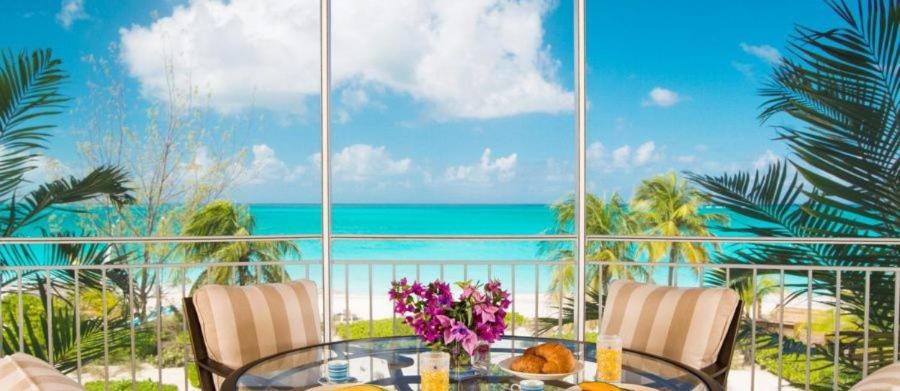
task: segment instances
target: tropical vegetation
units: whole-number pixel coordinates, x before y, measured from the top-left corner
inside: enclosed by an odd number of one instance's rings
[[[651,235],[682,236],[713,236],[711,227],[727,224],[727,218],[722,214],[700,210],[709,201],[697,188],[674,173],[666,173],[643,180],[628,203],[615,192],[606,201],[592,194],[586,195],[586,231],[588,235]],[[616,265],[615,262],[682,263],[697,265],[709,262],[711,253],[716,247],[705,243],[685,242],[652,242],[638,243],[625,241],[602,240],[589,242],[587,248],[587,261],[593,263],[587,268],[586,307],[586,321],[597,321],[599,313],[595,310],[600,302],[600,284],[616,279],[625,279],[647,281],[653,279],[653,273],[643,266]],[[544,245],[546,254],[560,264],[554,266],[550,289],[552,295],[571,290],[575,280],[572,249],[568,244],[549,243]],[[552,206],[557,221],[552,233],[570,232],[575,216],[574,198],[570,197]],[[563,294],[562,305],[559,309],[563,325],[570,325],[574,320],[573,299]],[[541,320],[541,329],[545,332],[559,326],[559,320],[555,317]],[[667,268],[669,284],[674,278],[673,268]],[[553,303],[559,303],[559,296],[554,296]],[[599,262],[613,262],[613,264],[599,264]]]
[[[4,53],[0,56],[0,198],[0,235],[7,237],[20,235],[67,236],[83,236],[76,232],[51,232],[42,227],[53,211],[63,208],[79,214],[86,210],[79,205],[87,201],[105,199],[117,208],[132,202],[127,174],[120,167],[104,165],[91,169],[83,176],[68,175],[57,178],[33,178],[43,160],[40,152],[47,147],[55,126],[47,121],[62,112],[68,99],[58,92],[67,76],[50,50],[37,50],[32,52]],[[116,271],[105,274],[95,269],[87,269],[77,273],[65,270],[14,269],[18,267],[115,264],[123,261],[124,256],[109,256],[106,245],[92,244],[57,244],[39,248],[20,244],[0,245],[0,288],[20,283],[27,299],[41,304],[23,307],[21,313],[7,300],[3,301],[3,351],[22,351],[52,362],[61,370],[70,371],[76,367],[76,348],[80,347],[82,360],[89,361],[101,356],[103,334],[99,317],[83,316],[76,322],[78,294],[107,289],[123,293],[128,284],[125,273]],[[54,321],[48,334],[44,326],[50,315]],[[114,342],[120,334],[113,333],[110,337]],[[113,327],[123,320],[112,319]]]
[[[704,237],[713,236],[712,231],[713,227],[721,227],[729,223],[726,215],[712,211],[701,212],[701,208],[708,204],[708,198],[686,180],[680,180],[674,171],[643,180],[636,190],[631,202],[631,210],[642,234],[656,236],[683,236]],[[697,265],[709,262],[711,250],[717,250],[719,246],[698,242],[645,242],[640,244],[641,250],[645,252],[650,262],[659,262],[663,260],[670,264],[684,263]],[[668,284],[674,284],[674,268],[668,267]]]
[[[236,241],[232,242],[216,242],[186,243],[181,246],[186,262],[240,263],[244,265],[204,268],[194,281],[194,289],[207,283],[244,285],[253,283],[278,282],[284,280],[286,273],[283,266],[265,263],[285,260],[285,256],[292,257],[299,257],[300,253],[299,247],[292,241]],[[223,236],[248,237],[252,235],[255,225],[255,219],[246,209],[224,200],[217,200],[208,204],[191,216],[181,233],[184,236]],[[263,264],[250,266],[249,262],[258,262]]]
[[[852,6],[842,1],[828,1],[829,5],[842,22],[842,26],[825,30],[799,27],[788,43],[792,55],[778,65],[771,80],[760,92],[765,100],[760,117],[764,122],[783,117],[775,127],[778,137],[790,150],[790,157],[755,172],[741,172],[716,176],[692,174],[688,177],[708,194],[712,202],[752,221],[748,226],[730,228],[731,232],[767,237],[822,237],[897,238],[900,234],[900,127],[896,113],[900,111],[900,3],[860,0]],[[853,242],[837,244],[801,243],[789,245],[760,243],[748,245],[734,252],[717,254],[714,261],[725,263],[783,265],[861,266],[896,266],[900,251],[897,246]],[[812,290],[825,300],[857,319],[856,327],[863,328],[862,320],[867,315],[871,334],[892,332],[895,327],[893,294],[897,276],[891,273],[842,272],[841,289],[837,288],[838,272],[813,273]],[[826,351],[838,355],[845,367],[861,370],[861,360],[843,352]],[[806,293],[805,273],[786,271],[804,281],[789,288],[796,294]],[[872,360],[872,369],[885,363]],[[749,276],[736,275],[737,282]]]

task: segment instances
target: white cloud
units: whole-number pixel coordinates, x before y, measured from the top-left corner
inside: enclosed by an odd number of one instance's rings
[[[662,159],[662,156],[654,141],[647,141],[634,148],[629,145],[623,145],[615,149],[608,155],[606,149],[600,142],[595,142],[589,145],[587,151],[587,155],[588,163],[594,168],[603,170],[605,172],[611,172],[615,170],[626,170],[638,167],[642,167]]]
[[[631,154],[631,147],[628,145],[624,145],[614,150],[612,154],[612,165],[615,167],[627,167],[629,162],[629,158]]]
[[[655,143],[651,140],[640,145],[635,151],[635,155],[633,161],[635,166],[641,166],[645,165],[655,159],[656,155],[654,154],[656,147]]]
[[[516,175],[517,154],[513,153],[507,156],[497,158],[491,161],[491,156],[492,152],[490,148],[485,148],[478,164],[473,165],[448,167],[445,173],[445,178],[450,181],[464,181],[480,183],[489,183],[496,179],[498,182],[508,182]]]
[[[697,157],[694,155],[679,155],[674,158],[676,162],[683,163],[693,163],[697,161]]]
[[[754,80],[755,76],[753,66],[749,64],[741,62],[733,61],[732,66],[748,80]]]
[[[24,174],[25,180],[37,185],[65,177],[73,174],[73,170],[68,166],[59,160],[43,155],[37,155],[30,159],[29,164],[34,168]]]
[[[743,51],[759,58],[773,65],[781,64],[782,60],[781,53],[775,48],[769,45],[752,45],[745,43],[741,43],[740,46]]]
[[[359,109],[365,106],[369,103],[369,97],[365,90],[358,88],[346,88],[341,91],[340,97],[341,103],[351,109]]]
[[[599,142],[595,142],[590,144],[587,148],[586,154],[586,158],[589,163],[596,162],[600,161],[601,159],[605,158],[605,148],[603,144]]]
[[[643,106],[647,106],[670,107],[682,101],[680,95],[674,91],[661,87],[654,87],[648,94],[649,99],[642,102]]]
[[[391,1],[360,0],[333,3],[334,86],[363,85],[390,89],[429,104],[438,116],[465,118],[493,118],[532,112],[556,113],[572,110],[574,95],[556,80],[558,61],[550,57],[549,47],[544,42],[543,20],[554,4],[552,0],[482,0],[474,2],[403,0]],[[120,30],[121,58],[132,76],[137,78],[145,95],[164,99],[167,89],[167,65],[179,72],[186,72],[194,84],[209,91],[213,106],[224,112],[242,109],[252,104],[278,110],[297,110],[304,100],[319,93],[319,41],[318,2],[314,0],[233,0],[227,3],[213,0],[193,0],[186,6],[176,6],[170,15],[158,19],[149,26],[134,25]]]
[[[181,172],[190,179],[194,180],[198,180],[203,176],[213,169],[214,163],[209,154],[207,147],[202,145],[195,149],[190,161],[181,164]]]
[[[571,182],[574,178],[574,174],[572,171],[571,164],[566,161],[559,161],[549,157],[545,162],[545,174],[544,179],[549,182]]]
[[[766,150],[763,154],[758,157],[753,163],[753,168],[758,170],[763,169],[767,167],[771,164],[776,162],[780,160],[780,157],[776,155],[772,150]]]
[[[37,154],[27,159],[27,165],[31,168],[23,174],[23,180],[37,185],[72,175],[74,171],[73,169],[59,160],[42,154]],[[23,153],[10,153],[6,146],[0,145],[0,157],[5,159],[18,158],[22,158],[27,155]]]
[[[273,181],[292,182],[296,180],[307,171],[303,165],[290,166],[278,157],[274,149],[266,144],[259,144],[251,146],[252,157],[248,167],[237,167],[233,168],[239,175],[238,184],[259,184]]]
[[[408,172],[412,163],[411,159],[394,160],[384,146],[375,147],[364,144],[356,144],[344,148],[332,157],[332,172],[337,179],[358,182],[365,181],[377,177],[398,175]],[[314,160],[321,161],[321,154],[315,154]]]
[[[62,0],[61,9],[56,15],[57,20],[65,29],[69,29],[76,21],[86,19],[90,16],[84,11],[84,0]]]

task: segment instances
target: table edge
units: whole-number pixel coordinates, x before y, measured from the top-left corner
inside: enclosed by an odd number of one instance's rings
[[[394,339],[409,338],[417,338],[414,336],[391,336],[387,337],[377,337],[353,339],[320,343],[286,351],[277,353],[257,359],[235,370],[227,376],[221,386],[220,391],[237,391],[236,383],[238,379],[249,370],[253,367],[263,362],[305,350],[319,348],[341,343],[360,342],[373,342],[386,341]],[[623,348],[624,351],[662,361],[677,367],[688,372],[697,377],[706,384],[711,391],[725,391],[724,387],[706,373],[675,360],[649,353],[626,348]],[[556,338],[535,337],[527,336],[508,336],[510,337],[523,340],[537,340],[551,342],[555,341],[568,343],[587,344],[591,342],[586,342]]]

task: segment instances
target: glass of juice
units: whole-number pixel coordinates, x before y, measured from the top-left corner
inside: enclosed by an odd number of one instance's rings
[[[424,352],[419,355],[419,372],[421,380],[420,387],[420,391],[445,391],[449,389],[450,354],[445,352]]]
[[[622,382],[622,340],[620,336],[616,335],[600,335],[597,337],[596,356],[596,361],[597,367],[596,380],[607,382]]]

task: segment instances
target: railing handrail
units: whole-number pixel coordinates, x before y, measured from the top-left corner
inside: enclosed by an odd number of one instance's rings
[[[807,375],[811,370],[812,323],[813,301],[824,296],[812,287],[816,270],[834,273],[836,290],[841,292],[842,274],[849,272],[864,272],[865,292],[862,298],[865,308],[862,357],[862,366],[867,370],[870,360],[868,347],[872,332],[868,329],[869,319],[871,275],[882,272],[900,274],[900,267],[856,266],[718,264],[714,263],[695,265],[684,263],[633,261],[587,261],[590,265],[631,266],[649,268],[663,267],[711,269],[725,269],[723,284],[728,287],[736,269],[752,271],[751,288],[753,297],[750,301],[755,303],[760,292],[756,282],[762,269],[780,275],[778,286],[778,303],[775,309],[778,319],[778,362],[781,363],[784,343],[784,315],[787,303],[794,298],[805,297],[805,301],[798,304],[805,306],[807,318],[805,343],[807,347],[805,357]],[[463,279],[468,279],[469,266],[487,265],[487,279],[492,277],[492,266],[508,266],[512,296],[519,299],[512,302],[511,312],[526,315],[531,309],[522,307],[533,297],[533,319],[542,319],[541,303],[557,300],[554,304],[561,309],[566,291],[554,297],[542,292],[539,268],[575,264],[573,259],[549,260],[545,259],[511,260],[423,260],[335,259],[334,264],[343,266],[343,290],[337,289],[322,295],[322,300],[339,304],[338,291],[348,314],[351,310],[350,265],[368,266],[368,315],[359,320],[368,319],[370,336],[374,331],[375,318],[373,284],[375,266],[386,265],[392,268],[392,278],[397,279],[397,269],[401,266],[415,266],[415,278],[419,280],[422,267],[439,267],[439,274],[443,279],[446,266],[463,267]],[[152,270],[157,273],[176,272],[188,273],[193,269],[216,267],[263,267],[267,265],[305,268],[305,278],[309,278],[312,266],[321,265],[318,259],[250,262],[224,262],[76,265],[34,265],[0,266],[0,272],[12,273],[11,281],[0,293],[17,297],[17,315],[12,318],[13,326],[23,331],[26,318],[22,299],[36,283],[46,284],[46,291],[51,292],[40,305],[51,308],[55,295],[50,280],[34,280],[34,273],[53,277],[53,272],[72,271],[75,275],[74,308],[80,308],[79,273],[89,271],[101,273],[100,287],[106,295],[110,270],[122,270],[128,273],[129,284],[126,295],[131,321],[129,325],[131,342],[130,354],[131,368],[136,368],[134,300],[135,290],[131,282],[136,270]],[[148,308],[160,315],[166,298],[177,297],[179,285],[182,297],[187,295],[188,278],[167,282],[157,278],[151,289],[156,291]],[[517,292],[516,271],[519,267],[533,268],[534,283],[530,291]],[[786,284],[785,275],[794,275],[798,271],[806,274],[806,290],[794,290],[796,283]],[[830,342],[838,352],[844,343],[838,333],[847,332],[840,327],[841,312],[837,311],[835,321],[836,335]],[[104,381],[109,381],[108,363],[109,331],[104,328],[103,335],[104,354],[103,359],[107,369],[104,373]],[[894,282],[894,320],[896,323],[900,312],[900,279]],[[156,351],[161,351],[162,341],[159,331],[162,327],[162,316],[146,320],[157,329]],[[756,347],[756,326],[763,318],[751,310],[751,346]],[[892,343],[892,352],[896,352],[900,343],[900,334],[896,328],[884,340]],[[105,325],[110,314],[104,300],[100,317]],[[538,321],[530,325],[521,325],[528,332],[539,332]],[[158,381],[162,382],[162,361],[157,354]],[[557,311],[557,334],[563,330],[561,312]],[[52,311],[45,321],[47,331],[53,329]],[[76,373],[80,381],[83,366],[79,358],[76,368]],[[841,308],[841,294],[833,298],[835,308]],[[749,363],[756,363],[755,347],[751,349]],[[514,316],[510,326],[512,335],[516,334],[516,321]],[[23,333],[19,331],[19,351],[23,351]],[[163,296],[163,285],[176,289]],[[353,308],[353,313],[365,314],[365,308]],[[80,335],[77,318],[81,311],[76,311],[76,335]],[[345,316],[341,322],[348,326],[352,319]],[[783,372],[779,364],[776,374],[783,378]],[[132,369],[131,379],[136,382],[136,372]],[[669,282],[678,287],[677,274],[676,279]],[[758,367],[751,366],[751,377]],[[48,345],[51,358],[54,346]],[[605,269],[599,269],[601,280]],[[705,282],[701,278],[698,282],[703,287]],[[601,315],[604,307],[598,306],[598,310]],[[517,309],[516,302],[524,298]],[[793,298],[785,297],[789,291]],[[434,275],[435,269],[426,272]],[[331,311],[330,317],[338,314]],[[189,357],[185,356],[185,362],[189,362]],[[185,385],[188,380],[185,372]]]
[[[321,260],[317,259],[248,262],[218,262],[129,264],[59,265],[18,265],[0,266],[0,271],[60,271],[144,269],[184,269],[218,267],[261,266],[311,266],[320,265]],[[850,266],[758,264],[712,263],[695,264],[662,262],[632,261],[606,261],[588,260],[587,264],[614,266],[667,267],[676,268],[716,269],[717,268],[780,271],[830,271],[853,272],[875,272],[900,273],[900,266]],[[563,264],[575,264],[572,259],[549,260],[545,259],[508,259],[504,260],[464,259],[335,259],[333,264],[344,265],[419,265],[425,266],[456,265],[482,266],[493,265],[530,265],[556,266]]]
[[[303,240],[322,240],[323,234],[279,234],[273,235],[230,236],[153,236],[131,237],[108,236],[56,237],[0,237],[0,245],[23,244],[125,244],[239,242],[290,241]],[[886,245],[893,246],[900,245],[900,238],[882,237],[750,237],[728,236],[663,236],[641,235],[587,235],[587,241],[636,242],[693,242],[716,243],[770,243],[791,244]],[[483,235],[455,234],[331,234],[332,241],[559,241],[566,242],[575,240],[577,236],[570,234],[505,234]]]

